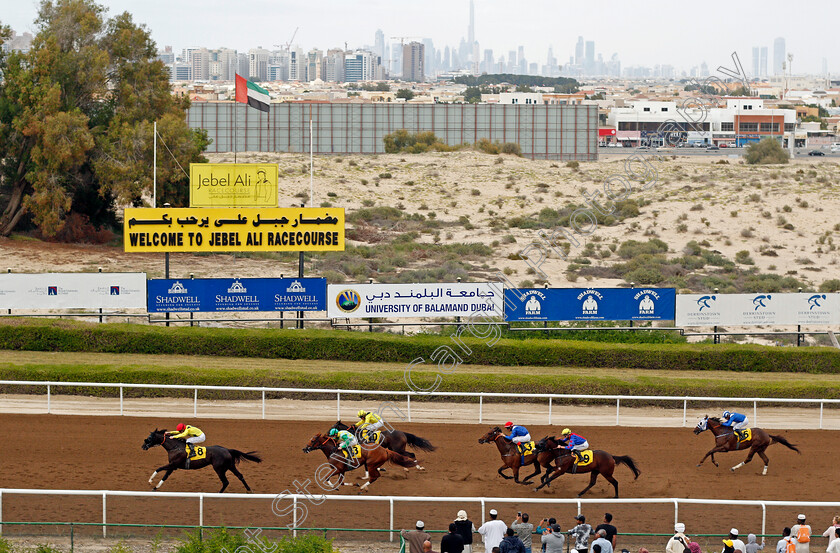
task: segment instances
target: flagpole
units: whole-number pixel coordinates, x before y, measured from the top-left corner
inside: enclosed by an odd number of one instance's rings
[[[156,145],[157,141],[157,129],[156,131],[157,124],[155,120],[153,128],[154,135],[153,142],[153,181],[153,203],[152,207],[155,208],[156,206],[156,181],[157,165],[156,161],[157,157],[157,149]]]
[[[312,120],[312,105],[310,102],[309,119],[310,145],[310,208],[314,207],[313,202],[313,175],[314,171],[313,166],[313,136],[312,131],[313,127]]]
[[[238,118],[238,110],[236,107],[237,104],[236,99],[236,94],[235,92],[233,108],[234,112],[234,127],[232,135],[233,135],[234,159],[234,163],[238,162],[237,161],[237,140]]]

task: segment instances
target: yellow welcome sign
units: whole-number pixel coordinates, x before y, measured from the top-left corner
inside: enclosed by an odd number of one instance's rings
[[[190,164],[190,207],[278,207],[278,166],[274,164]]]
[[[245,251],[343,251],[345,247],[345,214],[343,208],[126,208],[124,212],[124,251],[129,252],[222,252]]]

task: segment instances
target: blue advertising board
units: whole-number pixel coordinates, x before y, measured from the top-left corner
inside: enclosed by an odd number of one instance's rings
[[[674,288],[562,288],[530,289],[505,289],[505,320],[510,322],[523,321],[594,321],[601,320],[610,321],[633,320],[673,320],[675,316],[676,292]]]
[[[239,279],[154,279],[148,280],[148,312],[181,312],[186,311],[201,312],[246,311],[326,311],[326,279],[320,278],[243,278]]]

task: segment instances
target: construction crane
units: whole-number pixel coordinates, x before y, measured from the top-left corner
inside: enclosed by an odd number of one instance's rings
[[[299,29],[297,26],[291,37],[285,44],[285,46],[277,44],[272,45],[278,48],[285,48],[285,51],[290,51],[290,47]]]

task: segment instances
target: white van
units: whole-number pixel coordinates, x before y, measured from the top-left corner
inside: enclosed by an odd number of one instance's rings
[[[840,152],[840,142],[836,143],[832,143],[830,149],[831,153],[835,153]]]

